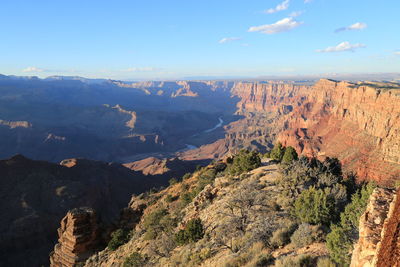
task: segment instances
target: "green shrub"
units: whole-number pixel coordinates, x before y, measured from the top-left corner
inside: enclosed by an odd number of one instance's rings
[[[143,256],[140,253],[136,252],[135,252],[130,255],[130,256],[126,258],[124,262],[123,267],[141,267],[145,264],[145,260]]]
[[[269,243],[270,243],[272,247],[280,247],[290,243],[290,238],[292,234],[295,230],[297,226],[296,224],[291,225],[291,226],[278,229],[275,231],[273,233],[270,239]]]
[[[317,267],[335,267],[337,266],[335,262],[334,262],[328,257],[320,257],[319,259],[318,257],[317,263]]]
[[[216,170],[214,169],[210,169],[202,171],[200,174],[199,173],[196,189],[197,193],[196,195],[203,190],[206,185],[211,184],[214,182],[216,175]]]
[[[181,230],[175,235],[175,239],[178,245],[183,245],[192,242],[196,242],[201,239],[202,239],[204,235],[204,231],[203,226],[201,221],[198,217],[197,219],[193,219],[187,222],[185,228]]]
[[[274,261],[274,257],[270,254],[264,254],[260,256],[259,257],[256,262],[254,266],[255,267],[263,267],[267,266],[272,265]]]
[[[156,239],[158,235],[157,231],[153,228],[148,228],[144,234],[144,240],[152,240]]]
[[[326,239],[327,243],[327,247],[330,254],[331,258],[341,266],[349,266],[350,262],[351,255],[353,247],[353,241],[349,235],[350,233],[339,226],[333,225],[329,234],[328,234]]]
[[[169,180],[169,185],[171,186],[176,184],[180,182],[175,178],[174,177]]]
[[[257,152],[254,151],[250,152],[246,150],[241,150],[233,159],[232,163],[228,166],[227,170],[228,170],[230,174],[234,175],[238,175],[242,173],[251,171],[252,170],[261,166],[261,160]]]
[[[299,255],[297,256],[287,256],[280,259],[276,261],[275,266],[278,267],[315,267],[315,258],[309,255]]]
[[[168,211],[165,209],[158,209],[151,213],[146,216],[143,221],[143,226],[146,231],[145,235],[145,239],[147,240],[154,239],[157,237],[158,233],[167,230],[165,225],[161,223],[164,217],[168,215]]]
[[[178,245],[184,245],[188,243],[188,239],[187,239],[185,230],[182,230],[182,229],[178,231],[175,235],[175,240]]]
[[[203,238],[204,234],[204,231],[202,221],[199,218],[195,219],[189,220],[185,228],[186,234],[190,242],[195,242]]]
[[[111,250],[115,250],[122,245],[128,242],[130,238],[129,231],[130,230],[122,229],[118,229],[111,234],[111,238],[109,242],[107,247]]]
[[[148,228],[155,227],[159,226],[160,222],[161,219],[168,214],[168,211],[165,209],[158,209],[149,214],[144,218],[143,225],[146,229]]]
[[[188,205],[190,203],[191,203],[194,197],[194,194],[191,192],[187,192],[183,194],[182,194],[180,198],[181,200],[182,206],[184,207]]]
[[[281,162],[285,152],[285,148],[283,147],[281,143],[278,142],[273,148],[270,153],[270,155],[271,159],[275,160],[279,162]]]
[[[173,197],[173,196],[169,194],[165,197],[165,201],[168,203],[170,203],[178,199],[176,198],[178,197]]]
[[[190,178],[192,175],[191,173],[187,173],[183,175],[182,180],[186,180]]]
[[[333,200],[321,189],[315,189],[315,187],[312,187],[307,190],[303,191],[296,200],[294,210],[296,216],[302,223],[319,224],[329,224],[335,216],[334,212],[335,208]]]
[[[341,215],[341,226],[347,229],[352,229],[350,228],[358,229],[360,216],[362,215],[365,210],[368,203],[369,198],[375,186],[373,183],[368,183],[370,184],[365,185],[359,190],[354,194],[353,194],[351,198],[351,202],[346,206],[344,211]]]
[[[293,147],[290,146],[286,148],[284,154],[282,158],[282,163],[288,164],[295,160],[298,160],[298,155],[296,151]]]
[[[298,248],[304,247],[311,244],[316,241],[318,241],[322,238],[323,234],[323,232],[320,228],[319,226],[314,226],[306,223],[302,223],[304,224],[299,225],[298,229],[293,233],[290,239],[291,239],[291,243],[292,243]]]

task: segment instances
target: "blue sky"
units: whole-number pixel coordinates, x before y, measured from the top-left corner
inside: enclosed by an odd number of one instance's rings
[[[189,76],[237,76],[254,77],[266,75],[293,75],[335,73],[400,72],[400,1],[396,0],[245,0],[173,0],[96,0],[1,0],[0,21],[3,37],[0,42],[0,74],[35,75],[42,77],[53,75],[74,75],[120,79],[177,79]]]

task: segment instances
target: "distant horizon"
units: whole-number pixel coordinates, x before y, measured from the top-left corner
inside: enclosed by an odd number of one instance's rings
[[[51,75],[47,76],[41,75],[20,75],[0,73],[0,74],[8,77],[23,78],[37,78],[43,80],[59,77],[62,78],[71,78],[93,80],[113,80],[127,82],[159,81],[213,81],[211,80],[219,81],[241,81],[245,80],[252,81],[266,81],[271,80],[286,81],[306,80],[313,81],[321,79],[333,79],[354,81],[359,80],[400,81],[400,72],[373,72],[369,73],[337,73],[315,74],[303,75],[299,74],[273,75],[267,75],[251,77],[252,76],[192,76],[182,77],[167,79],[149,79],[145,78],[129,79],[117,79],[104,76],[97,76],[91,77],[76,75]]]
[[[388,0],[383,3],[374,1],[348,0],[327,1],[323,0],[272,0],[234,1],[230,0],[210,1],[140,1],[122,0],[110,1],[78,0],[58,1],[3,0],[2,5],[3,12],[0,19],[5,37],[0,44],[0,73],[45,77],[55,75],[65,76],[102,77],[119,80],[174,80],[186,77],[250,77],[300,75],[313,75],[317,73],[388,73],[400,70],[400,37],[397,33],[399,24],[398,19],[399,1]]]

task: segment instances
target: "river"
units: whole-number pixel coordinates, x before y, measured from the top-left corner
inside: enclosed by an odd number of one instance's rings
[[[208,133],[213,131],[218,128],[222,127],[222,126],[224,122],[222,118],[220,117],[218,118],[219,122],[217,125],[210,129],[208,129],[202,132],[204,133]]]

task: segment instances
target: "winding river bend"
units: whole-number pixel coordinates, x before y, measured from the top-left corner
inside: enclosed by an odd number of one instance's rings
[[[212,128],[205,130],[199,134],[205,133],[209,133],[223,126],[224,122],[221,116],[217,119],[219,120],[218,124],[217,124]],[[176,152],[183,152],[194,149],[199,148],[197,147],[189,144],[185,144],[186,146],[185,148],[178,151]],[[200,135],[198,134],[196,134],[192,137]]]
[[[222,126],[224,122],[222,118],[223,117],[220,117],[218,118],[219,122],[217,125],[212,128],[208,129],[202,132],[204,133],[208,133],[213,131],[217,129],[218,128],[222,127]]]
[[[161,158],[172,157],[176,156],[177,153],[180,153],[198,148],[197,146],[189,144],[185,144],[186,147],[182,149],[178,150],[174,152],[162,152],[146,153],[124,158],[119,161],[122,163],[128,163],[134,161],[143,159],[149,157],[156,157]],[[223,126],[224,122],[224,121],[221,116],[218,119],[218,123],[212,128],[203,131],[192,136],[193,137],[203,134],[205,134],[210,133]]]

